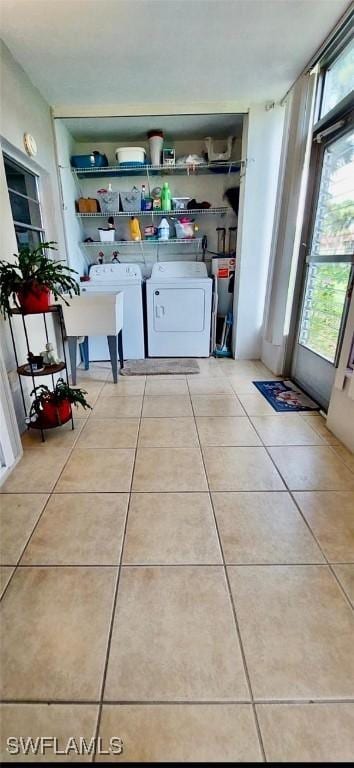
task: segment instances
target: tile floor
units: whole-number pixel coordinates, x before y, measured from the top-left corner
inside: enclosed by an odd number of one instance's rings
[[[43,446],[34,432],[23,436],[24,457],[1,490],[0,585],[2,596],[2,759],[9,759],[4,747],[7,735],[57,735],[61,746],[71,737],[101,735],[105,747],[112,735],[123,739],[124,750],[118,761],[324,762],[354,761],[354,465],[352,456],[327,429],[321,415],[276,414],[251,384],[253,379],[272,377],[260,362],[203,360],[197,376],[126,378],[113,385],[105,365],[79,375],[79,383],[88,390],[93,411],[77,413],[74,433],[69,426],[51,432]]]

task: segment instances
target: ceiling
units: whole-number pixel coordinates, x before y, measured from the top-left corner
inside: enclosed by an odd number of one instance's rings
[[[2,36],[5,43],[50,104],[56,106],[74,107],[89,107],[110,105],[176,103],[188,105],[226,101],[245,104],[282,98],[349,4],[348,0],[59,0],[1,0]]]
[[[63,120],[73,137],[78,141],[91,141],[95,139],[104,142],[124,140],[126,142],[145,142],[147,137],[147,130],[154,129],[162,130],[167,140],[177,136],[179,141],[190,139],[202,139],[208,136],[223,139],[229,136],[242,137],[243,116],[232,114],[204,115],[164,115],[152,118],[147,122],[146,116],[125,117],[85,118],[80,117],[68,118]]]

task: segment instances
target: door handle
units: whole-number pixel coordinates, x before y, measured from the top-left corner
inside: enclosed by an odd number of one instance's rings
[[[155,313],[155,314],[157,318],[161,318],[165,313],[165,310],[163,305],[160,305],[156,304]]]

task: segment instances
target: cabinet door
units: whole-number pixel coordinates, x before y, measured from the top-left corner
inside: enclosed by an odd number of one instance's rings
[[[201,288],[164,288],[154,290],[153,295],[154,330],[157,332],[203,332],[205,325],[205,291]]]

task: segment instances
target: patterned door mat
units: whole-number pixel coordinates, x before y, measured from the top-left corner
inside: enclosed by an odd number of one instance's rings
[[[307,395],[295,384],[289,380],[281,381],[253,381],[253,383],[277,413],[278,412],[314,411],[320,410],[320,406]]]

